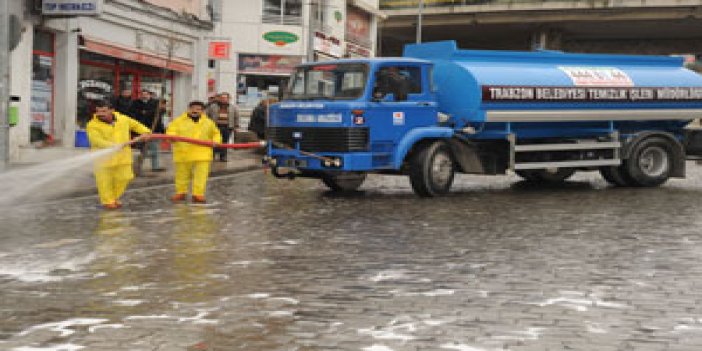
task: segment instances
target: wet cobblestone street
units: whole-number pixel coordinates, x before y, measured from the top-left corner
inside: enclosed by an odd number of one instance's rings
[[[135,190],[127,194],[125,208],[111,213],[99,210],[94,197],[27,206],[0,214],[0,349],[20,351],[127,350],[361,350],[368,351],[439,350],[479,351],[610,350],[702,350],[702,169],[690,163],[688,180],[675,180],[657,189],[611,189],[596,173],[583,173],[561,186],[539,187],[522,182],[516,177],[458,177],[452,193],[445,198],[421,199],[414,196],[406,178],[372,176],[359,194],[333,196],[314,180],[279,181],[256,171],[211,181],[207,206],[171,205],[171,186]]]

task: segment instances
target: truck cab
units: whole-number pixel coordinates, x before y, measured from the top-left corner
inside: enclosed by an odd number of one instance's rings
[[[333,190],[350,190],[359,187],[368,172],[401,173],[402,159],[398,160],[398,148],[412,146],[407,136],[419,128],[433,127],[439,124],[436,97],[431,84],[432,64],[427,61],[408,58],[391,59],[345,60],[300,65],[292,75],[286,99],[270,108],[268,135],[270,142],[267,160],[276,174],[288,177],[311,177],[320,178]]]

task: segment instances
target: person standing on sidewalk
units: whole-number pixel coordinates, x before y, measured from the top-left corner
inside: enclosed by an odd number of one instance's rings
[[[131,132],[142,135],[138,138],[144,139],[146,135],[150,134],[150,129],[133,119],[114,110],[110,102],[99,100],[96,104],[96,111],[91,120],[87,125],[87,133],[92,150],[114,147],[129,142],[131,138]],[[113,154],[96,161],[94,171],[99,197],[104,209],[116,209],[122,206],[119,199],[125,191],[129,183],[134,177],[132,166],[132,152],[130,146],[125,146]]]
[[[153,98],[152,93],[147,90],[142,90],[140,98],[132,103],[132,116],[140,122],[150,128],[153,133],[163,133],[163,126],[159,109],[159,101]],[[141,170],[143,159],[147,155],[151,160],[151,167],[152,171],[163,171],[164,169],[160,167],[159,156],[159,141],[152,141],[144,145],[139,145],[143,156],[138,159],[137,170]]]
[[[188,189],[192,182],[192,201],[196,203],[204,203],[206,187],[213,155],[212,147],[222,142],[222,137],[215,123],[204,114],[205,104],[200,101],[193,101],[189,104],[188,111],[173,120],[169,125],[166,131],[167,135],[187,137],[212,143],[211,147],[181,142],[173,142],[173,157],[175,172],[175,194],[172,198],[172,202],[180,202],[186,200]]]
[[[114,98],[112,104],[116,112],[126,115],[131,115],[132,109],[132,89],[123,89],[118,97]]]
[[[231,94],[224,92],[219,94],[217,102],[211,105],[206,111],[207,115],[215,122],[222,136],[223,142],[228,143],[231,133],[239,127],[239,112],[237,106],[234,104],[230,103]],[[223,162],[227,161],[227,149],[219,148],[215,149],[215,153],[219,155],[219,160]]]

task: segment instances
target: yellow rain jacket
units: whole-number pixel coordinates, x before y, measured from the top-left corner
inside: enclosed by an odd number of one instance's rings
[[[183,113],[169,124],[166,134],[175,136],[179,136],[202,140],[211,141],[217,143],[222,143],[222,138],[220,133],[215,123],[203,113],[197,123],[190,118],[187,113]],[[182,142],[177,142],[173,144],[173,161],[177,163],[184,162],[211,161],[213,158],[213,151],[211,147],[203,146]]]
[[[134,132],[140,134],[150,133],[150,129],[137,121],[127,116],[114,111],[114,122],[110,124],[104,122],[95,115],[87,125],[87,133],[92,150],[108,148],[130,141],[130,132]],[[126,146],[98,164],[99,167],[111,167],[123,165],[132,165],[132,152],[130,147]]]
[[[114,153],[96,161],[94,170],[97,188],[101,203],[105,205],[116,204],[125,191],[129,182],[134,176],[132,168],[132,154],[130,146],[126,146]],[[112,124],[104,122],[94,115],[92,119],[87,126],[87,133],[92,149],[104,149],[119,145],[130,141],[130,132],[135,132],[141,134],[150,133],[149,128],[129,117],[114,111],[114,119]]]

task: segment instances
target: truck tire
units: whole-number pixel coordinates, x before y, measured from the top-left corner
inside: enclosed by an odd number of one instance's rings
[[[413,155],[410,161],[410,173],[409,171],[410,182],[415,193],[420,196],[425,197],[432,197],[447,194],[453,182],[455,174],[455,164],[449,147],[444,141],[439,141],[425,145]]]
[[[333,192],[349,192],[357,190],[363,183],[365,181],[367,174],[363,172],[346,172],[344,173],[333,174],[327,173],[323,174],[321,177],[322,182]]]
[[[575,170],[570,168],[554,168],[556,169],[534,170],[521,170],[514,172],[518,175],[524,179],[531,182],[552,183],[559,183],[564,181],[570,178],[575,172]]]
[[[663,138],[657,137],[651,137],[643,140],[634,146],[628,159],[624,161],[623,169],[631,180],[634,186],[645,187],[653,187],[661,185],[669,179],[673,167],[674,147],[671,142]]]
[[[606,166],[599,169],[600,173],[605,180],[609,183],[616,186],[621,187],[629,187],[634,185],[632,181],[622,166]]]

